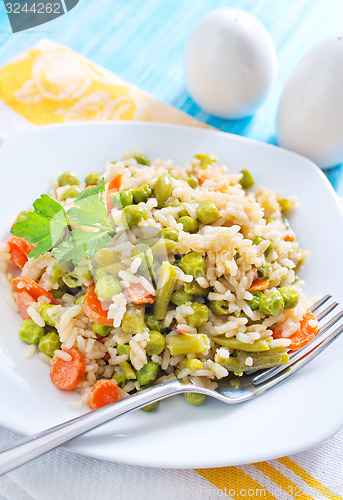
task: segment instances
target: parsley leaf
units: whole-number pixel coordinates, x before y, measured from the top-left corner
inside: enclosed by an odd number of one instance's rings
[[[76,228],[71,233],[69,240],[61,243],[58,247],[54,249],[53,254],[54,256],[62,261],[71,261],[76,264],[85,256],[89,258],[93,257],[97,251],[104,247],[111,240],[107,230],[90,231],[86,231]]]
[[[68,210],[67,214],[71,224],[73,225],[86,226],[96,228],[105,228],[108,230],[113,230],[107,219],[107,210],[104,193],[105,189],[104,180],[101,185],[91,189],[87,189],[86,191],[80,193],[76,198],[73,207]]]

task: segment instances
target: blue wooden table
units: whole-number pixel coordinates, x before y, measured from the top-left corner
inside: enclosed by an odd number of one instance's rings
[[[13,35],[2,1],[0,5],[0,65],[4,64],[16,55],[42,38],[49,38],[70,47],[162,100],[183,110],[198,119],[222,130],[268,142],[275,143],[275,119],[279,97],[287,78],[295,64],[312,45],[325,36],[342,28],[343,0],[225,0],[79,0],[79,4],[67,14],[44,25]],[[193,102],[186,91],[183,78],[183,54],[186,41],[193,27],[206,13],[221,6],[237,7],[248,11],[259,19],[269,31],[276,47],[279,67],[277,80],[267,99],[253,117],[240,120],[222,120],[208,115]],[[337,191],[343,196],[343,167],[337,166],[328,173],[329,178]]]

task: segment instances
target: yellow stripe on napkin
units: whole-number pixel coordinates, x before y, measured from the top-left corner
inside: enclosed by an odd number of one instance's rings
[[[39,125],[71,121],[88,120],[133,120],[163,122],[209,128],[186,114],[156,99],[134,86],[127,83],[114,74],[94,64],[80,55],[66,48],[47,40],[43,40],[35,46],[18,57],[0,70],[0,99],[15,112],[32,124]],[[241,467],[229,467],[206,469],[198,469],[196,472],[231,497],[238,500],[245,498],[272,500],[281,500],[288,498],[307,500],[317,500],[318,495],[334,500],[343,500],[342,496],[337,495],[289,458],[284,457],[272,463],[263,462],[244,467],[250,471],[255,470],[263,480],[259,482]],[[313,491],[313,497],[308,495],[293,481],[275,468],[279,463],[289,470],[290,474],[298,476],[301,484],[306,483]],[[269,485],[269,490],[260,484]]]

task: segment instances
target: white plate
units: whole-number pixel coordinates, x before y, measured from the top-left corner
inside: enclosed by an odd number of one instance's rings
[[[257,183],[277,190],[283,187],[285,195],[296,194],[302,206],[291,222],[303,247],[312,252],[301,274],[307,283],[306,290],[309,297],[330,293],[343,304],[341,265],[343,246],[342,215],[334,192],[321,171],[307,159],[279,148],[225,133],[167,125],[123,122],[62,125],[43,127],[10,141],[0,149],[2,176],[0,199],[0,238],[6,239],[9,228],[16,215],[49,187],[49,179],[59,171],[73,170],[82,177],[92,171],[102,169],[106,161],[116,159],[129,149],[137,146],[143,148],[149,157],[171,158],[176,162],[184,162],[198,151],[213,152],[232,172],[246,168],[251,170]],[[124,463],[148,466],[182,468],[223,466],[253,462],[290,454],[314,445],[334,433],[343,424],[343,400],[341,396],[341,370],[343,355],[343,338],[338,340],[322,355],[290,380],[256,400],[232,407],[210,399],[201,407],[191,407],[182,397],[172,398],[162,403],[156,413],[138,411],[114,421],[70,443],[69,448],[83,454]],[[25,347],[18,337],[19,317],[6,305],[1,288],[0,313],[2,324],[0,335],[0,387],[1,401],[0,424],[23,433],[34,433],[77,416],[69,403],[76,395],[58,391],[50,382],[48,367],[37,358],[24,359]]]

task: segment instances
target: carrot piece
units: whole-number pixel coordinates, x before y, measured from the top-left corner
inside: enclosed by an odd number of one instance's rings
[[[297,351],[298,350],[306,345],[311,342],[318,332],[318,325],[317,321],[315,317],[311,312],[307,311],[301,320],[299,329],[288,338],[292,340],[292,343],[287,347],[293,351]],[[277,339],[282,338],[283,325],[281,324],[276,327],[273,332],[273,338]],[[316,321],[316,326],[312,326],[309,322]]]
[[[199,184],[202,185],[205,181],[206,179],[207,181],[207,177],[205,177],[201,175],[199,175],[198,178]]]
[[[120,392],[117,383],[113,380],[101,379],[96,382],[91,391],[88,398],[88,403],[91,409],[94,410],[112,403],[118,401],[120,398]]]
[[[18,276],[17,278],[13,279],[12,284],[14,291],[20,293],[25,290],[36,302],[39,297],[43,296],[49,299],[51,304],[55,304],[55,300],[52,294],[44,288],[36,283],[35,281],[27,277]]]
[[[131,283],[129,287],[128,286],[127,291],[134,305],[135,304],[148,304],[146,303],[153,304],[154,302],[154,296],[148,293],[147,291],[141,283]]]
[[[112,210],[113,206],[111,197],[112,193],[118,192],[120,189],[122,181],[122,174],[118,174],[109,182],[106,195],[106,201],[108,213]]]
[[[269,280],[257,279],[255,280],[254,280],[250,288],[249,289],[250,292],[255,291],[261,291],[267,289],[269,285]]]
[[[50,376],[52,381],[57,388],[64,391],[69,391],[74,389],[81,381],[85,373],[85,360],[84,356],[79,349],[74,348],[62,350],[73,358],[68,362],[63,359],[56,356],[53,360],[50,370]]]
[[[95,293],[95,284],[88,287],[83,304],[84,311],[88,318],[89,318],[96,323],[107,326],[113,326],[113,320],[107,318],[107,311],[103,307],[100,301]]]
[[[284,240],[290,242],[294,242],[295,240],[295,236],[293,232],[294,231],[288,230],[285,235],[284,238]]]
[[[23,268],[28,259],[28,255],[34,248],[34,246],[29,244],[24,238],[20,238],[13,235],[7,242],[10,247],[10,251],[11,257],[12,262],[20,268]]]
[[[19,311],[23,319],[30,319],[30,316],[27,311],[28,307],[34,302],[36,302],[30,294],[25,290],[15,294],[16,302],[18,306]]]

